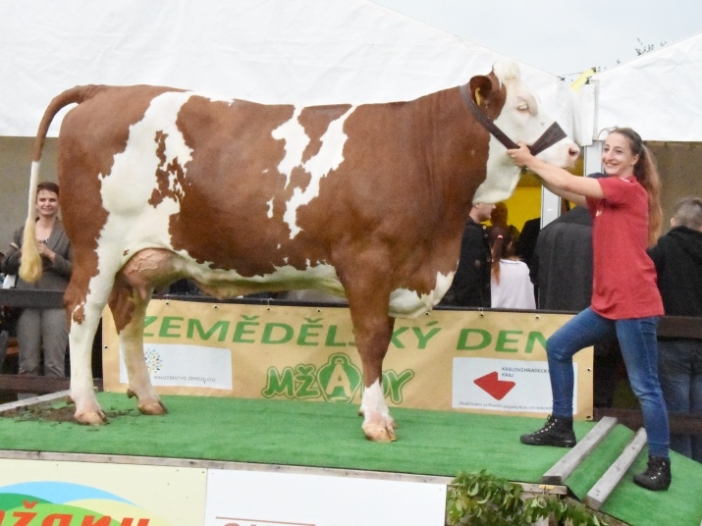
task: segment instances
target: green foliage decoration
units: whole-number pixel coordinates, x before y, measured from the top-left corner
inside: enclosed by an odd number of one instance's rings
[[[448,488],[447,501],[447,525],[452,526],[522,526],[546,519],[552,524],[575,526],[608,526],[607,522],[579,502],[554,495],[540,495],[529,497],[524,495],[522,486],[490,474],[484,469],[477,473],[460,472]]]

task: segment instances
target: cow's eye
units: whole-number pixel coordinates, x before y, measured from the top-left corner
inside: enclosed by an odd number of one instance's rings
[[[523,112],[528,112],[529,110],[529,106],[526,104],[522,104],[517,107],[517,109],[518,111]]]

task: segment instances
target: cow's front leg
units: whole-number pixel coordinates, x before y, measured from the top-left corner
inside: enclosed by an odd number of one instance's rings
[[[355,299],[352,292],[349,296],[349,306],[354,327],[356,344],[362,361],[364,384],[360,412],[364,418],[362,428],[366,437],[370,440],[380,442],[387,442],[396,440],[395,431],[396,426],[385,401],[382,383],[382,366],[391,338],[395,320],[387,314],[388,304],[371,300],[372,296],[366,297],[364,302],[361,298]],[[370,304],[376,302],[376,309]]]
[[[364,417],[362,428],[366,437],[370,440],[381,442],[396,441],[395,431],[397,426],[389,411],[384,399],[384,392],[380,377],[369,386],[365,386],[362,397],[360,412]]]
[[[127,393],[129,397],[136,397],[138,402],[138,409],[142,414],[153,415],[161,415],[168,412],[153,388],[143,352],[143,335],[145,314],[152,290],[140,293],[134,288],[118,278],[109,303],[114,317],[127,372],[129,384]]]

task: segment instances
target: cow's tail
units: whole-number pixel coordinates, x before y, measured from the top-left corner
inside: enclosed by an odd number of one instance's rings
[[[79,104],[95,95],[102,87],[97,85],[87,85],[85,86],[77,86],[67,90],[54,98],[46,109],[38,129],[33,148],[32,161],[30,176],[28,204],[28,214],[25,224],[22,248],[22,254],[19,275],[25,282],[36,282],[42,275],[42,263],[36,242],[35,219],[35,206],[42,150],[50,124],[57,113],[65,107],[75,103]]]

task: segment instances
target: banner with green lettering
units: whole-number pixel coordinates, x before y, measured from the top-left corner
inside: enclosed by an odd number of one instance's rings
[[[151,378],[159,393],[343,402],[359,404],[363,384],[361,362],[355,346],[349,312],[346,307],[292,306],[206,303],[168,300],[153,300],[148,307],[144,332],[144,354]],[[530,416],[545,415],[551,410],[551,393],[544,341],[571,316],[530,312],[436,310],[412,320],[397,319],[389,349],[384,362],[383,384],[388,405],[423,409],[456,410]],[[127,377],[111,312],[107,309],[103,318],[103,364],[104,388],[109,391],[127,391]],[[592,351],[590,347],[577,354],[574,363],[576,383],[574,405],[576,419],[592,418]]]

